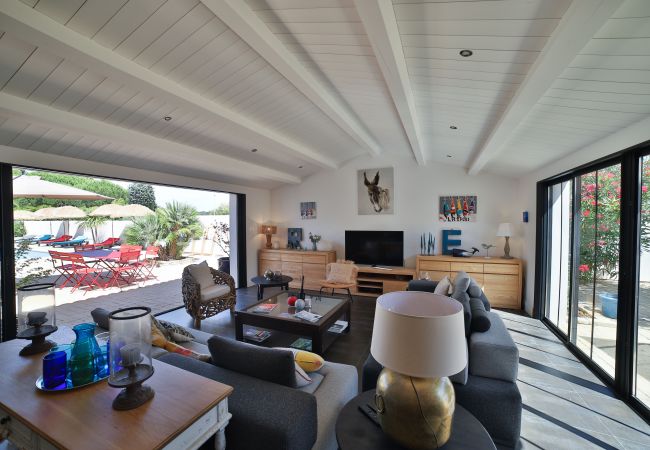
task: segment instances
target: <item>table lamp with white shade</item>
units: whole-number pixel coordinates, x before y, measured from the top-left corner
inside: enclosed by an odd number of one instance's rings
[[[455,396],[453,387],[448,377],[462,371],[468,362],[464,329],[463,307],[457,300],[444,296],[425,292],[406,291],[384,294],[377,299],[371,347],[371,354],[384,367],[377,381],[375,401],[382,430],[400,445],[412,449],[435,449],[444,445],[450,438],[452,420],[455,407]]]
[[[509,239],[513,234],[513,228],[511,223],[502,223],[498,225],[497,233],[497,237],[505,237],[504,256],[501,258],[508,259],[512,259],[512,256],[510,256],[510,250]]]

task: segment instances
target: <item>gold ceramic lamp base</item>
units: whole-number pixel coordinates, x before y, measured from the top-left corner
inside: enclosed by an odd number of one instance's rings
[[[407,448],[415,450],[425,450],[441,448],[451,437],[451,427],[455,404],[455,396],[452,384],[447,377],[435,378],[422,378],[412,377],[384,368],[380,374],[377,383],[375,400],[380,421],[383,431],[396,442]]]

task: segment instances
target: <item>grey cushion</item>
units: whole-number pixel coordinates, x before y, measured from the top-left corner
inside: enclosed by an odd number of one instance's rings
[[[489,330],[491,325],[490,319],[485,309],[483,302],[479,298],[475,298],[471,297],[469,301],[470,301],[471,310],[472,314],[471,325],[471,332],[485,332]]]
[[[215,284],[214,279],[211,272],[209,267],[206,261],[202,261],[201,263],[197,264],[190,265],[189,268],[190,273],[195,280],[200,286],[202,290],[214,285]]]
[[[495,312],[489,312],[486,314],[490,317],[491,326],[488,331],[481,333],[472,333],[469,339],[469,369],[470,375],[474,375],[512,382],[516,381],[518,369],[518,361],[519,357],[517,347],[514,342],[501,318]]]
[[[109,328],[109,317],[110,311],[103,308],[96,308],[91,311],[91,315],[94,322],[100,327],[106,330],[110,329]]]
[[[273,449],[296,450],[312,449],[317,437],[317,410],[316,399],[313,395],[290,388],[238,373],[176,354],[165,354],[160,360],[202,376],[215,380],[233,387],[233,392],[228,399],[228,408],[232,416],[225,430],[228,450]]]
[[[489,301],[483,292],[482,292],[479,298],[483,303],[486,311],[491,311],[491,306]]]
[[[467,273],[463,271],[458,271],[454,279],[454,293],[459,292],[467,292],[470,285],[471,278]]]
[[[311,394],[314,394],[321,384],[324,378],[320,373],[316,372],[312,372],[307,375],[311,378],[312,382],[303,387],[298,388],[298,390]]]
[[[437,281],[423,280],[413,280],[409,281],[407,289],[409,291],[418,291],[429,292],[433,293],[438,283]]]
[[[214,365],[230,370],[289,387],[296,387],[294,355],[291,351],[261,347],[214,335],[208,341],[208,346]]]
[[[482,291],[481,287],[478,284],[473,278],[470,278],[470,281],[469,286],[467,291],[470,296],[470,297],[479,298],[481,297]]]

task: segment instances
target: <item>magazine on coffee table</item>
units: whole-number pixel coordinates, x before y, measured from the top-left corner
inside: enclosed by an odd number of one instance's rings
[[[312,313],[304,310],[297,312],[294,317],[313,323],[317,322],[322,316],[317,314]]]
[[[251,312],[263,314],[268,314],[275,309],[278,305],[276,304],[270,304],[264,303],[266,304],[261,304],[256,307]]]
[[[310,339],[302,338],[297,338],[291,345],[290,343],[290,347],[295,348],[301,350],[311,351],[312,349],[312,342]]]
[[[269,331],[252,328],[248,328],[244,334],[246,339],[248,339],[259,343],[263,342],[268,339],[272,335]]]
[[[343,332],[348,326],[348,322],[343,320],[337,320],[327,331],[339,334]]]

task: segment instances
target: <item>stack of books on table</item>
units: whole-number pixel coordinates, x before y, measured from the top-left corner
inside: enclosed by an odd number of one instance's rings
[[[272,335],[269,331],[253,328],[249,328],[244,332],[245,338],[257,342],[262,342],[268,339]]]
[[[327,330],[331,332],[339,334],[343,332],[348,326],[348,321],[338,320]]]
[[[322,316],[317,314],[312,313],[304,310],[297,312],[294,317],[313,323],[317,322]]]
[[[276,304],[268,304],[264,303],[266,304],[261,304],[254,308],[253,311],[254,313],[267,314],[268,314],[275,309],[278,305]]]

